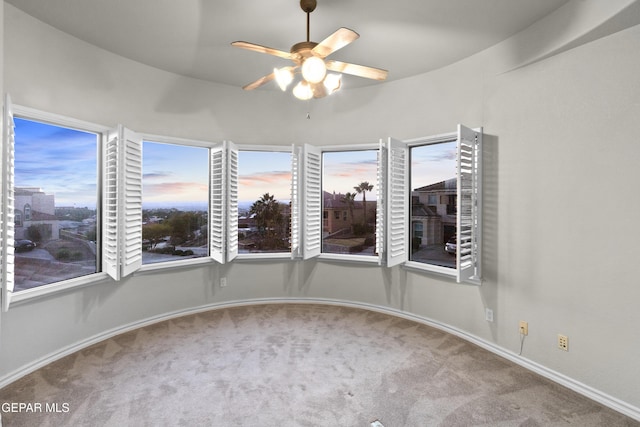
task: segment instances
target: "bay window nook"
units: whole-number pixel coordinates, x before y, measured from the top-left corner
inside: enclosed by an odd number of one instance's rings
[[[640,64],[640,1],[553,0],[545,4],[518,1],[542,12],[525,27],[508,20],[513,32],[480,50],[419,74],[400,76],[393,62],[370,65],[389,68],[388,81],[359,83],[343,75],[341,90],[330,97],[300,101],[270,82],[252,91],[194,74],[196,69],[223,70],[242,57],[282,62],[286,59],[234,48],[229,43],[252,35],[233,31],[242,21],[199,21],[212,12],[209,2],[186,3],[167,21],[147,21],[141,8],[132,8],[131,15],[102,13],[81,24],[78,15],[125,6],[89,1],[77,15],[59,13],[70,4],[38,9],[39,0],[6,0],[0,8],[2,53],[0,87],[11,97],[3,101],[0,190],[0,388],[41,367],[101,341],[162,321],[197,313],[197,319],[234,324],[246,305],[301,304],[285,321],[301,323],[314,313],[303,304],[332,305],[366,310],[363,320],[377,322],[377,312],[422,323],[478,346],[634,419],[640,419],[637,361],[640,349],[636,334],[639,293],[635,266],[637,229],[627,225],[640,215],[634,184],[639,181],[637,130]],[[477,15],[461,9],[447,40],[465,37],[486,41],[495,27],[477,27]],[[65,31],[70,22],[81,32],[121,43],[135,32],[132,51],[148,42],[159,49],[145,49],[145,58],[127,55]],[[442,30],[433,14],[422,20],[416,10],[415,25],[398,25],[384,32]],[[593,209],[593,199],[605,193],[605,200],[624,200],[621,218],[607,220],[608,209]],[[363,26],[361,39],[335,53],[335,61],[359,59],[347,50],[375,42],[375,33]],[[180,54],[179,68],[168,70],[146,61]],[[457,361],[478,369],[484,361],[474,352],[460,352]],[[416,67],[432,59],[427,45],[411,54]],[[400,340],[404,330],[391,320],[379,330]],[[235,67],[236,78],[245,83],[264,73]],[[160,28],[165,36],[186,36],[175,45],[153,35]],[[568,338],[568,351],[558,348],[558,335]],[[269,45],[286,47],[289,42],[263,39]],[[520,335],[519,321],[528,322],[528,335]],[[210,37],[226,27],[228,40]],[[226,48],[230,56],[201,54]],[[319,0],[317,32],[323,31]],[[186,19],[195,24],[187,28],[174,25]],[[473,11],[494,11],[478,4]],[[265,74],[278,64],[264,64]]]

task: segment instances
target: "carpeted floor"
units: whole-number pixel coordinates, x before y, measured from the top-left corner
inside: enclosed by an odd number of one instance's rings
[[[221,309],[171,320],[119,335],[59,360],[0,390],[0,404],[32,403],[33,412],[18,413],[2,410],[2,426],[369,426],[377,419],[384,427],[411,426],[640,426],[637,422],[589,400],[463,340],[433,328],[395,317],[359,309],[323,305],[285,304]]]

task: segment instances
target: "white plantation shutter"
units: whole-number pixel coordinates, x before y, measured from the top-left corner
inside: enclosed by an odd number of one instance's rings
[[[116,281],[128,275],[140,268],[142,264],[142,140],[141,136],[119,124],[116,130],[109,132],[103,151],[105,165],[103,175],[104,188],[103,193],[103,216],[102,220],[103,232],[102,254],[103,270]]]
[[[407,261],[408,256],[408,219],[410,214],[409,209],[409,152],[406,144],[390,137],[387,144],[387,169],[386,228],[387,238],[386,249],[387,255],[386,260],[388,268]]]
[[[120,200],[121,212],[121,276],[125,277],[138,269],[142,266],[142,137],[129,129],[119,126],[118,132],[120,141],[122,173],[121,178],[122,199]]]
[[[482,134],[458,124],[457,165],[458,170],[457,183],[457,251],[456,255],[457,269],[457,282],[465,281],[480,284],[480,249],[481,179],[480,173],[481,165],[481,144]]]
[[[2,153],[1,157],[2,165],[1,187],[2,197],[2,204],[0,212],[1,256],[2,256],[1,271],[2,299],[2,309],[6,312],[9,307],[12,294],[14,287],[14,274],[15,270],[14,259],[14,230],[15,226],[14,221],[14,196],[15,136],[13,114],[10,96],[6,95],[4,105],[4,111],[2,123]]]
[[[225,142],[227,151],[227,199],[226,203],[227,209],[226,215],[227,233],[227,261],[233,260],[238,254],[238,156],[238,150],[235,144],[229,141]]]
[[[118,185],[119,181],[118,176],[118,132],[114,131],[107,136],[107,140],[103,147],[104,168],[103,173],[103,180],[104,186],[103,190],[102,213],[102,267],[105,272],[115,280],[120,280],[119,245],[118,241],[119,235],[119,196]]]
[[[322,247],[322,222],[323,218],[322,205],[322,192],[321,181],[322,171],[321,167],[322,153],[320,148],[305,144],[303,157],[304,165],[303,172],[304,204],[303,221],[302,225],[304,233],[303,240],[303,258],[308,259],[320,255]]]
[[[292,145],[291,158],[292,175],[291,190],[291,206],[290,213],[291,221],[290,225],[291,229],[290,237],[291,245],[291,253],[292,259],[298,258],[301,254],[300,239],[300,200],[301,172],[300,168],[301,158],[301,149]]]
[[[210,149],[210,204],[209,235],[209,250],[211,258],[220,263],[225,263],[225,225],[226,203],[226,191],[225,186],[226,182],[225,175],[226,169],[225,165],[226,161],[226,151],[224,146],[222,145]]]
[[[376,211],[375,250],[381,265],[385,254],[385,212],[386,198],[387,152],[386,148],[382,139],[379,141],[379,147],[377,155],[377,198]]]

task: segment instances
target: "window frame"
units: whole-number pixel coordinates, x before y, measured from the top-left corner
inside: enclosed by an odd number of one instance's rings
[[[472,130],[459,125],[458,131],[401,141],[389,138],[376,143],[319,146],[311,145],[262,145],[248,144],[236,145],[229,141],[213,142],[134,132],[120,125],[117,129],[27,107],[11,104],[8,95],[5,102],[5,117],[9,114],[3,137],[10,141],[13,136],[6,128],[15,117],[96,134],[97,139],[96,190],[96,209],[98,220],[96,273],[15,292],[3,288],[3,309],[8,309],[9,305],[57,292],[102,282],[117,281],[130,274],[143,274],[159,270],[235,261],[254,261],[315,259],[327,261],[352,262],[368,265],[381,265],[387,259],[387,266],[399,264],[404,268],[420,272],[434,273],[457,280],[480,284],[481,194],[481,176],[482,127]],[[207,149],[209,166],[208,210],[209,242],[209,256],[137,265],[138,250],[141,258],[142,247],[131,249],[138,236],[130,240],[126,218],[142,214],[141,190],[125,194],[129,187],[137,187],[142,175],[140,162],[140,177],[130,182],[128,176],[139,172],[128,164],[129,150],[133,150],[133,156],[142,158],[142,141]],[[409,247],[413,233],[411,217],[411,148],[458,140],[457,176],[461,173],[461,142],[464,136],[470,142],[474,136],[476,142],[471,144],[475,166],[466,165],[465,169],[472,169],[474,204],[471,244],[474,275],[461,277],[459,252],[456,257],[456,268],[443,267],[409,260]],[[375,251],[373,255],[323,253],[322,223],[325,213],[323,195],[324,153],[371,151],[377,152]],[[289,153],[291,157],[291,250],[286,252],[238,253],[238,155],[240,151]],[[2,241],[4,277],[11,268],[13,249],[7,236],[13,236],[13,231],[2,230]],[[390,255],[391,229],[404,223],[404,242],[397,246],[397,255]],[[407,212],[402,222],[393,224],[391,206],[400,190],[405,197],[398,206]],[[11,155],[3,142],[3,172],[11,171],[14,164],[5,164]],[[456,199],[456,216],[459,230],[462,201],[459,195]],[[392,165],[392,157],[399,153],[406,153],[399,163]],[[394,187],[393,175],[404,177],[400,187]],[[12,174],[2,185],[12,187]],[[213,243],[214,226],[221,237]],[[118,220],[106,221],[113,210]],[[133,264],[127,265],[129,252],[133,252]],[[110,194],[116,191],[115,202],[109,201]],[[213,205],[218,210],[218,218],[214,220]],[[105,256],[110,249],[113,261]],[[109,160],[115,169],[109,173]],[[312,176],[313,182],[309,185],[308,176]],[[128,147],[129,138],[135,145]],[[12,222],[16,207],[10,216]]]
[[[237,144],[236,146],[239,153],[243,151],[258,152],[267,152],[288,153],[291,157],[290,167],[292,172],[291,177],[290,189],[291,193],[291,215],[290,224],[291,250],[287,252],[240,253],[235,256],[234,260],[241,261],[249,261],[256,260],[260,261],[277,260],[292,260],[296,258],[297,249],[295,241],[299,238],[299,232],[298,228],[294,223],[294,212],[297,212],[298,218],[295,219],[300,222],[299,213],[299,200],[293,200],[297,199],[299,166],[299,155],[295,145],[268,145],[246,144]],[[241,164],[238,165],[238,182]],[[236,220],[236,233],[238,232],[237,219]]]
[[[385,239],[385,228],[383,224],[384,210],[385,186],[382,178],[384,167],[384,159],[382,143],[366,143],[364,144],[313,146],[320,150],[320,203],[322,215],[320,225],[320,253],[315,258],[322,260],[348,262],[376,265],[382,265],[382,261],[384,256],[384,252],[381,248]],[[322,221],[324,217],[324,198],[323,200],[324,186],[323,180],[324,172],[324,154],[335,152],[352,152],[354,151],[372,151],[377,152],[377,179],[375,184],[376,190],[376,228],[374,232],[376,239],[374,250],[378,254],[370,255],[344,254],[322,252],[323,241],[322,232]]]
[[[206,154],[208,158],[208,189],[207,194],[208,204],[207,208],[208,222],[208,240],[210,243],[211,235],[211,195],[212,191],[211,160],[211,150],[217,148],[222,148],[224,144],[198,140],[143,133],[139,133],[144,145],[144,142],[182,146],[206,149]],[[209,243],[208,253],[206,256],[187,259],[181,259],[169,260],[153,263],[143,264],[132,273],[135,275],[172,268],[183,268],[205,264],[209,264],[214,260],[211,253],[211,246]],[[144,152],[143,154],[143,163],[144,161]],[[144,202],[144,193],[142,197]]]
[[[5,101],[5,108],[12,108],[12,117],[35,121],[54,126],[96,134],[97,139],[96,150],[96,187],[96,191],[97,237],[96,272],[87,275],[55,282],[37,287],[14,292],[10,290],[10,295],[6,295],[8,301],[3,301],[3,307],[5,311],[11,306],[36,298],[67,290],[104,282],[109,279],[103,260],[103,224],[102,226],[104,180],[103,176],[104,166],[103,151],[109,131],[113,129],[106,126],[32,108],[16,104],[11,104],[10,101]],[[7,294],[3,283],[3,294]]]
[[[407,196],[409,203],[407,211],[407,223],[411,225],[411,164],[411,148],[449,142],[457,142],[456,177],[460,180],[461,166],[460,151],[461,138],[469,138],[469,133],[475,133],[477,145],[477,150],[475,159],[477,163],[473,173],[475,200],[474,216],[472,220],[475,228],[473,239],[474,250],[472,252],[472,261],[474,272],[471,276],[462,278],[460,254],[458,250],[456,256],[456,267],[452,268],[435,265],[409,260],[408,250],[405,261],[401,263],[402,267],[413,271],[434,273],[454,279],[458,283],[465,283],[480,285],[482,281],[481,274],[482,259],[481,254],[482,214],[482,142],[483,128],[467,128],[458,124],[458,131],[445,133],[432,136],[416,138],[403,141],[408,151],[407,174],[408,183]],[[460,224],[461,201],[460,197],[456,197],[456,222],[459,230]],[[406,234],[406,246],[410,245],[413,231],[412,227]],[[460,194],[460,188],[457,193]]]

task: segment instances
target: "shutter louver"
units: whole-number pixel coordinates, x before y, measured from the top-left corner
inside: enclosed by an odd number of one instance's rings
[[[386,219],[387,241],[386,247],[387,255],[387,267],[391,267],[407,261],[408,253],[408,229],[409,207],[408,203],[409,197],[409,182],[408,178],[409,164],[409,156],[408,147],[402,142],[389,137],[387,148],[387,182]]]
[[[238,254],[238,156],[238,148],[231,142],[227,141],[226,144],[228,162],[227,167],[227,199],[226,203],[227,209],[226,215],[227,231],[227,261],[233,260]]]
[[[322,169],[321,165],[322,155],[320,148],[306,144],[304,147],[304,167],[303,171],[304,193],[304,197],[303,228],[304,232],[303,245],[303,258],[308,259],[320,255],[322,248],[322,190],[321,183]]]
[[[103,147],[104,169],[104,176],[103,180],[104,184],[102,207],[102,259],[103,271],[115,280],[119,280],[120,276],[118,250],[119,208],[118,197],[119,199],[118,184],[118,136],[117,132],[112,132],[107,136],[107,140]]]
[[[375,248],[379,264],[383,263],[385,252],[385,221],[386,192],[387,158],[387,152],[382,140],[381,138],[379,145],[377,163],[377,198],[376,213]]]
[[[224,223],[226,210],[226,196],[224,175],[226,168],[224,167],[226,159],[225,150],[223,146],[210,149],[210,193],[209,250],[211,258],[220,263],[225,263],[225,227]]]
[[[3,311],[7,311],[9,307],[14,286],[15,261],[14,254],[14,242],[15,230],[14,215],[15,217],[14,204],[15,144],[15,130],[12,106],[10,97],[6,94],[4,105],[2,145],[2,176],[1,178],[2,204],[0,212],[1,248],[2,263],[1,264],[2,306]]]
[[[465,126],[458,125],[457,165],[458,169],[457,184],[457,251],[456,255],[457,269],[457,279],[458,283],[465,281],[480,283],[479,249],[480,245],[479,239],[480,235],[480,165],[481,135]]]
[[[121,264],[122,278],[142,267],[142,137],[127,128],[120,126],[119,131],[121,142],[123,173],[122,187],[123,191],[121,204],[122,208],[122,222],[121,227],[122,233]]]
[[[292,171],[291,194],[291,225],[290,223],[291,231],[290,239],[291,243],[291,253],[292,259],[298,258],[301,254],[300,241],[300,162],[300,149],[296,149],[296,147],[292,145],[291,160]]]

